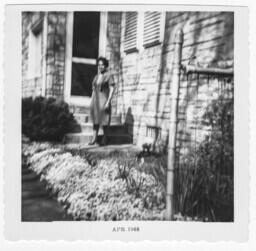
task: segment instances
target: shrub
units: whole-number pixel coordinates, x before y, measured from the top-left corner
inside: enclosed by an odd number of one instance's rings
[[[22,133],[24,134],[32,140],[37,140],[41,141],[45,140],[50,141],[61,141],[66,132],[70,131],[71,127],[75,122],[73,115],[69,111],[68,105],[64,101],[51,98],[37,97],[34,99],[30,98],[26,98],[22,99]]]
[[[193,148],[182,160],[179,167],[176,171],[175,187],[176,193],[176,210],[183,215],[196,216],[213,221],[233,221],[233,209],[234,205],[233,196],[233,100],[224,102],[221,98],[212,102],[207,108],[203,117],[203,124],[210,128],[211,132],[197,147]]]

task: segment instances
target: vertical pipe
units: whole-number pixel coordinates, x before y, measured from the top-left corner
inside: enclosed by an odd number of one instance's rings
[[[47,81],[47,47],[47,42],[48,24],[48,12],[45,12],[44,16],[43,25],[43,51],[42,55],[43,59],[42,74],[42,91],[41,95],[45,97],[46,95],[46,91],[47,85],[46,81]]]
[[[166,220],[173,220],[174,208],[174,180],[175,158],[175,152],[176,140],[177,126],[178,104],[179,92],[180,78],[181,58],[183,38],[183,32],[181,28],[176,34],[174,44],[174,56],[173,71],[173,75],[171,85],[171,100],[170,123],[169,131],[168,148],[168,152],[167,175],[167,179],[166,202]]]
[[[65,43],[66,41],[65,54],[65,72],[64,91],[64,100],[69,104],[70,104],[71,94],[71,89],[72,69],[72,56],[73,36],[73,28],[74,16],[74,12],[67,12],[66,19],[67,17],[66,24],[66,38]]]

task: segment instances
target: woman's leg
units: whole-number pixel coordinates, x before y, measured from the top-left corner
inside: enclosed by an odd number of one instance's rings
[[[98,133],[99,129],[99,125],[95,124],[93,126],[93,138],[91,142],[90,141],[89,145],[92,145],[96,143],[97,141]]]
[[[101,145],[106,145],[107,143],[108,128],[108,126],[103,126],[103,133],[104,133],[101,143]]]

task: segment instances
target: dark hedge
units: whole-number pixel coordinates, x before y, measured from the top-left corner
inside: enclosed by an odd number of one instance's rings
[[[53,98],[40,97],[33,98],[22,98],[22,133],[28,137],[32,140],[43,141],[61,141],[64,135],[71,130],[72,126],[76,123],[74,119],[73,114],[69,112],[68,104],[61,100]]]

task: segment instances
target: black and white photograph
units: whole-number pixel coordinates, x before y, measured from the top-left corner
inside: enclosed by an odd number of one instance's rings
[[[22,221],[93,220],[159,220],[229,222],[234,220],[233,140],[234,40],[234,12],[163,12],[155,11],[135,12],[116,12],[77,11],[73,12],[22,12]]]
[[[124,5],[66,5],[30,5],[7,9],[6,20],[6,72],[7,80],[6,95],[6,159],[8,164],[5,168],[6,204],[6,232],[10,238],[78,240],[82,239],[153,240],[173,239],[178,240],[244,240],[247,234],[248,214],[248,191],[247,135],[247,79],[248,75],[246,18],[248,13],[242,8],[218,6]]]

